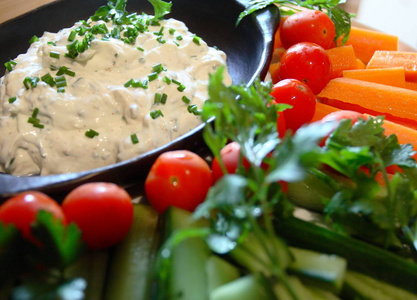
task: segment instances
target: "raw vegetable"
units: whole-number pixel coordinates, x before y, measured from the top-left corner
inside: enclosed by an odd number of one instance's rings
[[[298,0],[252,0],[244,11],[240,14],[237,22],[239,23],[243,18],[270,5],[278,5],[282,15],[290,15],[302,10],[296,7],[307,8],[313,10],[318,10],[326,12],[332,20],[335,26],[336,35],[335,40],[342,38],[342,44],[345,43],[349,35],[351,24],[351,15],[339,7],[337,6],[341,3],[346,2],[343,0],[338,0],[334,1],[330,0],[325,1],[319,0],[312,0],[308,1]]]
[[[344,46],[336,47],[327,50],[331,65],[331,78],[341,77],[344,70],[351,70],[357,68],[357,59],[353,47],[349,45]]]
[[[213,181],[216,182],[225,174],[229,173],[231,174],[236,173],[238,167],[242,166],[245,168],[249,168],[249,165],[244,159],[241,155],[240,149],[240,145],[235,142],[231,142],[221,149],[220,154],[221,160],[216,157],[214,158],[211,166],[213,178]],[[241,159],[243,163],[239,163]]]
[[[399,43],[398,36],[392,35],[374,30],[366,29],[358,27],[352,26],[350,30],[349,37],[345,45],[352,45],[355,51],[356,57],[360,59],[363,63],[367,64],[376,51],[381,50],[393,51],[397,51],[399,46],[398,45]]]
[[[356,105],[362,108],[362,112],[366,112],[372,115],[382,114],[387,116],[388,121],[390,115],[398,118],[407,119],[412,123],[416,119],[417,113],[417,92],[412,90],[375,83],[349,78],[336,78],[331,80],[328,84],[317,96],[324,102],[342,109],[352,109],[349,107],[344,107],[345,104],[350,105]],[[336,100],[340,102],[340,105],[333,105],[331,100]]]
[[[90,249],[101,249],[110,247],[121,241],[130,229],[133,219],[133,206],[131,196],[121,187],[113,183],[98,182],[96,183],[87,183],[77,187],[66,196],[62,203],[63,210],[68,222],[74,222],[81,229],[83,238]]]
[[[317,44],[326,49],[333,47],[335,36],[335,26],[334,24],[328,15],[321,11],[315,10],[304,10],[287,17],[280,26],[280,39],[284,48],[288,48],[300,42],[311,42]]]
[[[328,53],[320,46],[316,44],[307,42],[303,42],[294,45],[285,51],[280,61],[279,76],[281,80],[286,79],[297,79],[308,85],[314,94],[318,94],[327,84],[331,77],[331,64]]]
[[[375,51],[375,52],[367,65],[367,68],[372,69],[376,68],[399,67],[403,67],[405,71],[405,77],[407,81],[413,82],[417,81],[417,52],[389,51]]]
[[[159,235],[157,231],[159,216],[157,212],[150,206],[145,204],[134,204],[134,218],[132,226],[126,237],[120,243],[116,245],[109,258],[109,268],[107,274],[103,299],[108,299],[129,300],[133,299],[142,300],[149,299],[151,291],[151,282],[153,271],[153,264],[154,256],[159,240]]]
[[[274,84],[271,94],[276,103],[283,103],[292,106],[286,109],[282,112],[285,122],[286,129],[290,129],[294,132],[303,125],[311,121],[315,111],[316,99],[314,94],[308,85],[296,79],[285,79]]]
[[[199,204],[203,202],[209,189],[212,184],[212,177],[209,165],[203,158],[194,153],[187,150],[178,150],[162,153],[156,160],[152,166],[145,181],[145,190],[147,198],[152,205],[159,213],[163,213],[169,206],[174,206],[193,211]]]
[[[404,88],[406,88],[405,77],[405,71],[403,67],[393,67],[391,68],[386,68],[364,69],[357,70],[353,69],[348,69],[343,71],[343,77],[361,80],[377,83]]]
[[[25,238],[36,242],[31,232],[31,227],[34,222],[39,211],[43,210],[51,213],[57,220],[61,220],[61,222],[65,223],[65,217],[62,209],[57,202],[45,194],[37,191],[27,191],[10,198],[0,206],[0,222],[5,226],[11,224],[20,230]]]

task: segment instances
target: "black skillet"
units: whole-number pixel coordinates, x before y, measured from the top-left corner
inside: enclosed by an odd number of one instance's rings
[[[279,23],[280,16],[278,8],[272,6],[246,18],[236,27],[236,23],[239,13],[243,11],[249,0],[172,0],[172,12],[166,17],[172,17],[185,22],[191,31],[200,36],[211,46],[216,46],[226,52],[228,69],[234,84],[249,84],[258,76],[262,79],[266,76],[272,53],[273,34]],[[83,172],[58,175],[40,176],[14,176],[0,173],[0,201],[16,193],[31,189],[39,190],[59,198],[81,183],[96,181],[107,181],[116,183],[124,187],[128,187],[142,182],[155,159],[163,152],[178,149],[188,149],[197,152],[205,148],[201,133],[203,124],[187,134],[164,146],[130,160],[105,167]],[[72,26],[77,20],[84,20],[91,16],[101,6],[106,4],[105,0],[59,0],[0,25],[0,74],[4,74],[5,68],[3,63],[14,58],[19,54],[26,52],[30,38],[35,35],[40,36],[46,31],[55,32],[62,28]],[[153,14],[153,8],[147,0],[129,0],[126,8],[130,12],[142,12]]]

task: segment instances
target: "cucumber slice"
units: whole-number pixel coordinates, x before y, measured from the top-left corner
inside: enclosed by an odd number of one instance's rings
[[[342,289],[347,263],[345,259],[335,255],[324,254],[309,250],[291,247],[290,246],[290,251],[294,257],[294,261],[290,265],[288,269],[290,272],[299,277],[303,282],[312,284],[331,291],[337,293]]]
[[[289,219],[283,219],[275,226],[277,233],[285,238],[291,246],[307,248],[315,251],[337,255],[346,259],[350,269],[354,270],[407,290],[417,294],[417,264],[388,251],[350,237],[344,236],[326,228],[295,218]]]
[[[265,278],[258,273],[251,273],[253,274],[246,275],[228,283],[218,287],[211,292],[209,296],[209,300],[265,300],[275,299],[267,294],[263,286]]]
[[[134,217],[132,226],[126,237],[116,246],[112,255],[106,283],[105,299],[116,299],[120,300],[141,299],[149,299],[151,278],[153,267],[153,261],[157,248],[156,241],[158,237],[156,230],[159,216],[152,207],[142,204],[134,204]]]
[[[233,265],[224,259],[223,259],[216,255],[210,255],[206,263],[208,294],[216,288],[222,285],[232,281],[240,277],[240,273],[238,269]]]
[[[271,262],[265,249],[262,245],[258,237],[252,234],[247,237],[245,241],[239,245],[229,253],[230,257],[240,265],[252,272],[261,272],[267,276],[270,276],[270,268]],[[274,238],[262,236],[262,238],[265,242],[268,249],[271,253],[275,253],[278,261],[283,270],[289,266],[293,259],[293,258],[286,244],[278,237]]]
[[[349,299],[358,299],[381,300],[401,300],[405,299],[410,300],[417,300],[417,295],[410,293],[407,291],[365,275],[357,272],[351,271],[347,271],[346,276],[345,285],[343,293],[344,296]]]
[[[206,263],[211,252],[204,240],[199,238],[189,238],[179,243],[173,250],[171,254],[171,265],[167,283],[167,291],[159,291],[164,300],[169,299],[194,300],[207,299],[208,295],[207,290],[208,290],[207,281]],[[177,208],[171,207],[164,213],[165,227],[164,231],[167,237],[176,230],[189,227],[204,226],[206,222],[191,222],[191,213]]]
[[[295,276],[288,276],[288,283],[291,287],[292,290],[295,294],[295,299],[300,300],[316,300],[320,299],[313,294],[300,280],[300,279]],[[279,300],[294,300],[294,298],[290,293],[286,287],[281,283],[278,283],[273,286],[273,289],[276,295]]]

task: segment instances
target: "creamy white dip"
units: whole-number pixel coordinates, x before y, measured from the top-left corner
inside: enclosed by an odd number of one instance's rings
[[[192,112],[201,108],[208,95],[207,89],[209,74],[227,63],[225,53],[209,46],[189,31],[184,23],[173,19],[161,20],[157,25],[145,26],[146,30],[129,42],[123,40],[129,26],[124,26],[120,32],[120,38],[111,38],[109,33],[89,34],[91,28],[112,31],[113,23],[95,22],[82,22],[56,33],[47,32],[29,47],[28,52],[13,59],[13,69],[0,79],[0,171],[16,175],[44,175],[83,171],[112,164],[129,159],[172,141],[200,124],[201,118]],[[87,50],[73,54],[69,45],[85,41]],[[225,73],[225,83],[230,85],[230,77]]]

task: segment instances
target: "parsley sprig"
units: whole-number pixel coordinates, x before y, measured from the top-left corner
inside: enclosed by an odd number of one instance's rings
[[[347,1],[345,0],[270,0],[251,0],[246,8],[239,16],[237,22],[238,23],[245,17],[270,5],[278,5],[280,8],[281,15],[290,15],[298,11],[297,6],[310,9],[319,10],[327,13],[334,23],[336,30],[335,42],[342,36],[342,45],[346,42],[348,38],[351,26],[351,19],[352,15],[340,8],[338,5]]]

